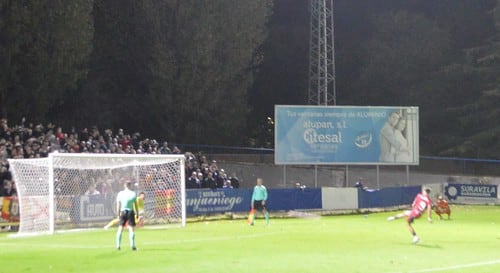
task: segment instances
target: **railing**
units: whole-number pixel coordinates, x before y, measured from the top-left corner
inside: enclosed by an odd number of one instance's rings
[[[467,158],[449,157],[425,156],[420,156],[420,165],[414,169],[418,171],[423,171],[433,173],[443,173],[465,175],[485,176],[487,175],[500,176],[500,160]]]
[[[274,150],[266,148],[256,148],[187,144],[177,145],[183,150],[206,156],[207,160],[217,160],[219,167],[224,169],[230,174],[235,173],[240,178],[241,186],[245,188],[253,187],[256,177],[264,177],[268,186],[275,188],[287,188],[294,187],[299,184],[309,187],[352,187],[359,179],[363,177],[363,184],[371,188],[378,188],[452,182],[486,184],[500,184],[500,160],[478,159],[450,157],[420,156],[420,165],[414,166],[380,165],[321,165],[316,167],[309,165],[295,165],[279,166],[274,164]]]
[[[194,153],[197,152],[202,152],[205,154],[224,154],[228,153],[237,154],[255,154],[270,155],[274,155],[274,149],[268,148],[262,148],[240,147],[234,146],[212,145],[188,144],[172,144],[179,147],[183,151],[190,151]]]
[[[420,156],[420,164],[417,166],[411,166],[411,171],[456,175],[489,175],[500,176],[500,160],[451,157],[425,156]],[[215,145],[181,144],[176,144],[181,150],[196,153],[200,152],[205,155],[210,159],[218,159],[230,162],[251,163],[274,163],[274,149],[268,148],[256,148]],[[383,166],[384,169],[401,168],[397,166]]]

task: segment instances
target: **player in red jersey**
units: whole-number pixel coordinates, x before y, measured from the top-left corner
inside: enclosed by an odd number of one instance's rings
[[[445,199],[440,195],[438,198],[436,205],[434,208],[435,213],[438,215],[440,220],[442,219],[442,214],[447,214],[448,216],[448,220],[450,219],[451,211],[447,200]]]
[[[413,223],[414,219],[419,218],[424,211],[427,210],[428,221],[432,224],[431,212],[432,202],[430,198],[430,189],[424,188],[421,193],[417,194],[414,200],[412,205],[412,209],[388,218],[389,222],[400,218],[407,217],[407,225],[413,237],[413,243],[419,243],[419,237],[417,236],[415,231],[411,224]]]

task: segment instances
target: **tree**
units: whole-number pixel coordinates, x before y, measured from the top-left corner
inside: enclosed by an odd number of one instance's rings
[[[271,1],[262,0],[260,1],[219,1],[203,2],[195,1],[193,5],[183,0],[177,7],[174,25],[179,31],[174,32],[173,47],[177,49],[174,60],[178,65],[175,71],[175,81],[171,83],[172,88],[171,93],[177,107],[168,112],[170,117],[166,121],[172,125],[174,131],[185,139],[189,139],[197,143],[215,143],[219,144],[240,143],[244,136],[245,121],[248,113],[247,92],[253,81],[253,68],[258,60],[258,54],[257,49],[264,40],[266,33],[266,23],[270,15]],[[179,124],[178,120],[184,121]]]
[[[500,72],[500,37],[497,32],[491,36],[486,38],[481,45],[468,48],[465,51],[464,63],[454,69],[460,69],[463,80],[459,81],[462,85],[455,88],[461,93],[465,99],[454,106],[446,109],[447,114],[452,117],[457,121],[454,129],[451,134],[454,140],[446,147],[441,152],[442,155],[453,156],[459,156],[477,158],[490,158],[497,159],[500,152],[500,121],[498,118],[500,115],[500,79],[497,77]],[[496,26],[500,26],[500,1],[497,1],[497,5],[492,8],[485,17],[490,17]]]
[[[253,81],[253,68],[258,60],[258,49],[266,34],[266,23],[270,14],[272,1],[268,0],[248,1],[243,0],[231,1],[164,0],[124,1],[95,1],[96,31],[95,49],[89,80],[78,96],[83,115],[79,115],[80,123],[93,121],[97,124],[128,129],[139,129],[148,135],[186,143],[241,143],[248,109],[246,98],[248,89]],[[82,109],[93,109],[84,113]],[[95,97],[102,98],[96,103]]]
[[[1,115],[17,120],[22,116],[37,120],[45,120],[52,106],[58,103],[69,93],[76,89],[78,82],[86,77],[88,56],[91,51],[93,34],[92,1],[87,0],[63,1],[35,0],[37,1],[0,1],[0,11],[2,15],[0,22],[0,35],[2,39],[0,44],[1,74],[0,81]]]
[[[365,44],[364,62],[358,83],[358,96],[364,105],[392,105],[396,103],[404,105],[425,105],[429,103],[429,96],[425,94],[433,91],[426,90],[422,84],[426,79],[440,68],[448,59],[449,40],[446,33],[438,27],[435,23],[421,15],[416,15],[403,11],[380,15],[374,19],[374,33],[371,40]]]
[[[275,0],[273,14],[269,23],[269,34],[261,47],[260,56],[257,56],[263,61],[258,65],[254,84],[251,88],[248,98],[251,109],[251,115],[249,116],[247,130],[250,134],[247,143],[252,146],[271,148],[274,142],[273,134],[269,132],[270,127],[269,120],[274,114],[274,104],[307,104],[308,70],[309,22],[308,1],[298,0]]]

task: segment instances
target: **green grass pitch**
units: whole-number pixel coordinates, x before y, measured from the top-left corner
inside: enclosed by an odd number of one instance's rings
[[[317,219],[271,219],[271,226],[265,226],[263,219],[257,219],[255,226],[248,226],[245,220],[190,223],[185,229],[139,229],[136,234],[138,252],[131,251],[128,246],[128,234],[124,233],[121,252],[114,249],[115,230],[101,230],[22,238],[8,238],[4,232],[0,236],[0,272],[153,272],[351,272],[415,272],[500,272],[500,206],[452,206],[452,221],[440,220],[433,214],[434,223],[428,224],[424,216],[416,221],[415,228],[422,241],[416,245],[411,244],[411,237],[404,224],[404,218],[390,223],[385,219],[394,213],[377,213],[366,215],[330,216]]]

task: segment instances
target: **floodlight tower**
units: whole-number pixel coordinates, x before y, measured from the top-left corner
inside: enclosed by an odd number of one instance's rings
[[[334,28],[334,11],[333,0],[310,0],[309,6],[310,12],[310,30],[309,53],[309,74],[308,97],[308,103],[312,105],[336,105],[335,74]]]

